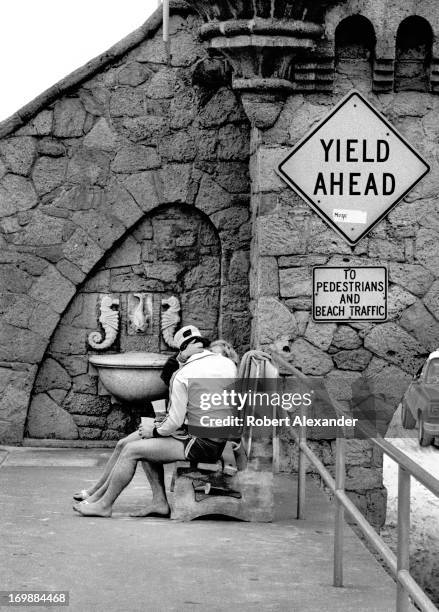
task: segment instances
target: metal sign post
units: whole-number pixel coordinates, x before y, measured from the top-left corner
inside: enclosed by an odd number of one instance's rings
[[[163,3],[163,41],[167,44],[169,41],[169,0],[163,0],[162,5]]]

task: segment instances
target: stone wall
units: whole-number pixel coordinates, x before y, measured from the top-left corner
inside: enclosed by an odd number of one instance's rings
[[[62,318],[52,338],[36,379],[26,425],[25,436],[33,438],[90,439],[117,439],[135,428],[137,415],[145,406],[125,406],[113,403],[105,389],[99,386],[98,378],[89,370],[88,355],[96,353],[88,344],[89,334],[98,329],[99,302],[102,295],[108,295],[119,300],[120,328],[116,341],[104,352],[148,351],[174,353],[166,344],[161,333],[162,300],[172,296],[180,296],[182,324],[194,323],[207,338],[218,338],[218,328],[220,297],[220,245],[216,230],[204,216],[193,208],[183,209],[177,206],[164,206],[147,215],[130,233],[119,246],[112,251],[79,289]],[[130,325],[128,313],[129,299],[137,292],[145,293],[152,302],[152,316],[144,331],[135,331]]]
[[[243,351],[249,343],[248,278],[250,236],[248,151],[249,126],[239,101],[225,81],[207,85],[191,84],[197,63],[207,53],[197,38],[198,19],[186,11],[175,10],[170,20],[171,42],[169,62],[163,45],[160,19],[154,16],[137,32],[53,88],[1,126],[0,159],[0,275],[2,291],[0,298],[0,442],[21,443],[35,373],[55,332],[54,343],[81,299],[86,300],[84,288],[59,325],[61,317],[80,287],[102,278],[94,270],[124,240],[136,251],[134,228],[161,205],[177,205],[189,212],[195,208],[209,219],[220,242],[219,318],[208,312],[205,330],[215,330]],[[140,283],[161,292],[164,273],[171,280],[178,274],[169,259],[166,270],[158,256]],[[92,388],[93,382],[87,381],[82,367],[70,371],[75,389]],[[119,285],[110,285],[111,292],[126,291],[129,272],[122,271]],[[163,231],[160,237],[164,249],[174,247],[174,237]],[[195,290],[182,310],[195,313],[197,298]],[[61,402],[68,383],[62,371],[56,368],[65,382],[53,401]],[[139,280],[137,272],[133,269],[133,290]],[[64,349],[67,358],[72,349],[68,341]]]

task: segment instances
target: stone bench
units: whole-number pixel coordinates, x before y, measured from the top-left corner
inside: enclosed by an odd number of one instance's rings
[[[265,440],[261,441],[252,440],[250,457],[246,453],[246,444],[244,440],[236,451],[232,451],[232,443],[228,442],[221,461],[214,464],[187,462],[177,462],[171,486],[173,497],[171,504],[171,519],[187,521],[203,516],[222,515],[246,521],[271,522],[273,515],[273,474],[272,445]]]

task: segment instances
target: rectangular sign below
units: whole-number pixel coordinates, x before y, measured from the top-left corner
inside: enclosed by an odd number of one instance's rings
[[[383,266],[351,267],[342,267],[320,266],[313,268],[313,320],[317,322],[341,322],[368,321],[381,322],[387,320],[387,268]]]

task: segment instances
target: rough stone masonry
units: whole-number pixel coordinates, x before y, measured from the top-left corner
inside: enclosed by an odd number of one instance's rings
[[[115,350],[165,350],[159,336],[160,298],[175,294],[182,297],[184,322],[196,319],[205,332],[228,339],[242,352],[249,347],[275,348],[308,376],[324,377],[329,391],[348,408],[353,384],[363,376],[386,398],[386,417],[389,421],[410,379],[428,352],[439,345],[439,264],[438,154],[437,42],[439,9],[432,0],[331,1],[232,3],[195,1],[173,3],[169,57],[161,38],[161,17],[158,11],[140,29],[49,90],[0,126],[0,310],[0,441],[20,445],[24,436],[97,439],[118,438],[133,426],[131,415],[99,393],[96,378],[89,376],[87,334],[97,326],[97,296],[105,292],[121,299],[122,329]],[[353,251],[274,172],[281,159],[353,87],[363,93],[421,153],[431,166],[431,172]],[[312,265],[387,265],[389,272],[389,318],[384,324],[318,324],[310,318]],[[367,441],[349,441],[347,488],[363,512],[377,525],[383,523],[385,508],[381,458]],[[148,291],[154,296],[154,324],[145,337],[130,336],[124,326],[127,295],[137,291]],[[283,432],[282,469],[296,469],[296,448],[288,431]],[[326,466],[333,470],[334,439],[312,441]]]
[[[53,90],[53,99],[20,128],[8,132],[0,143],[1,171],[0,201],[2,253],[1,381],[0,440],[9,443],[20,443],[24,435],[37,438],[88,439],[116,439],[134,427],[133,415],[97,388],[97,377],[88,375],[88,336],[97,326],[99,296],[106,293],[120,297],[122,328],[112,351],[142,350],[169,351],[160,336],[161,299],[176,294],[182,305],[182,322],[196,323],[208,337],[227,336],[242,353],[249,346],[248,279],[250,231],[248,155],[249,125],[235,94],[221,82],[213,88],[191,85],[195,65],[207,52],[197,40],[198,19],[183,9],[175,13],[171,21],[172,58],[169,64],[161,41],[160,20],[157,16],[114,49],[114,55],[105,67],[92,66],[76,88],[62,95]],[[129,336],[127,328],[127,295],[143,290],[153,295],[153,322],[145,335]]]

